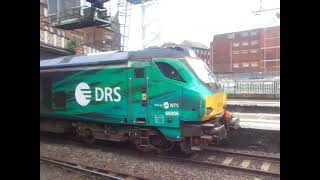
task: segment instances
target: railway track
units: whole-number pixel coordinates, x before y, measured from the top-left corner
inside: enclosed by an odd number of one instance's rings
[[[247,156],[249,158],[258,158],[263,159],[276,161],[280,161],[280,155],[265,155],[253,154],[242,152],[238,152],[234,151],[221,148],[213,147],[209,147],[205,148],[206,151],[213,152],[228,154],[233,155]]]
[[[143,177],[133,176],[125,173],[112,171],[110,170],[100,169],[93,167],[86,166],[80,165],[73,163],[59,160],[46,157],[40,157],[40,161],[60,167],[74,170],[88,174],[95,175],[93,176],[98,176],[104,179],[121,180],[150,180],[148,179]]]
[[[160,158],[169,159],[182,162],[195,164],[207,166],[211,166],[220,168],[234,170],[256,175],[268,176],[269,177],[280,178],[280,157],[274,156],[268,156],[252,154],[239,152],[235,152],[216,148],[207,148],[204,152],[200,153],[196,153],[190,157],[186,158],[182,158],[170,156],[157,156]]]
[[[266,176],[270,177],[279,178],[280,176],[280,156],[261,155],[239,152],[232,151],[221,148],[209,147],[200,153],[196,153],[189,157],[179,156],[179,154],[171,155],[160,155],[149,153],[140,153],[136,151],[127,149],[120,149],[125,154],[144,156],[144,157],[157,160],[171,160],[177,162],[187,163],[194,166],[195,165],[225,169],[233,170],[253,175]],[[95,144],[88,147],[93,148],[112,149],[112,147],[108,147],[101,145]],[[88,146],[87,144],[72,142],[81,146]],[[105,173],[108,174],[108,172]]]

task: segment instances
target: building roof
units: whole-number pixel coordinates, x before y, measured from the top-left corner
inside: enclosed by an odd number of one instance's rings
[[[279,25],[275,26],[261,26],[249,29],[248,28],[244,29],[239,29],[238,31],[234,31],[230,32],[220,33],[213,36],[220,36],[233,33],[239,33],[248,31],[257,30],[263,29],[274,28],[279,28],[277,27],[281,28],[280,27]]]
[[[178,47],[180,46],[176,43],[172,42],[166,42],[162,44],[164,45],[160,46],[165,48],[168,47]]]
[[[208,49],[210,48],[205,45],[201,43],[197,42],[190,41],[188,40],[184,40],[180,45],[180,46],[192,48]]]
[[[188,56],[192,56],[189,49],[183,48],[175,48],[177,49],[169,48],[156,48],[152,49],[147,49],[139,51],[130,51],[122,52],[118,51],[98,53],[94,54],[80,55],[68,56],[60,57],[52,59],[44,60],[40,61],[40,69],[57,68],[69,67],[88,66],[98,65],[121,64],[125,64],[131,59],[140,59],[163,58],[182,58]]]
[[[72,55],[75,53],[71,51],[60,47],[55,46],[48,44],[46,44],[42,42],[40,42],[40,50],[43,50],[59,54],[64,55]]]

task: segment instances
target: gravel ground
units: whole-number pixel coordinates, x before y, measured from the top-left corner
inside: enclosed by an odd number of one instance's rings
[[[95,180],[100,179],[102,178],[87,175],[77,172],[66,170],[68,169],[62,169],[62,168],[51,165],[44,163],[40,163],[40,180]]]
[[[239,152],[244,152],[261,154],[280,155],[280,132],[278,131],[259,130],[257,129],[239,129],[235,135],[228,140],[225,144],[218,145],[212,146],[215,147],[219,147],[227,149],[235,150],[235,148]]]
[[[147,177],[151,179],[175,179],[179,180],[192,179],[194,180],[199,179],[203,180],[206,179],[217,179],[221,180],[225,179],[232,180],[245,180],[249,179],[253,180],[262,179],[268,179],[263,177],[257,178],[256,176],[245,174],[240,172],[220,169],[216,168],[200,167],[194,166],[196,165],[185,164],[168,160],[164,161],[151,159],[149,158],[136,155],[120,154],[122,153],[111,148],[98,149],[100,148],[91,148],[70,143],[63,143],[40,141],[40,155],[67,161],[84,165],[97,167],[97,168],[113,170],[139,176]]]

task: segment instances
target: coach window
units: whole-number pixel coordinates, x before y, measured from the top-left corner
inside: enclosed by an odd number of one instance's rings
[[[56,92],[58,93],[54,94],[53,98],[54,96],[54,106],[56,110],[65,110],[66,106],[66,95],[64,91],[60,92]]]
[[[41,90],[42,94],[42,100],[43,104],[46,108],[50,109],[52,108],[51,106],[52,104],[51,105],[52,98],[51,100],[52,96],[52,89],[51,84],[52,86],[52,80],[49,78],[41,78],[40,81],[41,82],[40,85]]]
[[[175,68],[170,65],[166,63],[160,62],[156,62],[156,64],[164,76],[170,79],[172,79],[182,82],[186,82],[181,76]]]
[[[138,68],[134,70],[135,74],[135,78],[144,78],[144,68]]]

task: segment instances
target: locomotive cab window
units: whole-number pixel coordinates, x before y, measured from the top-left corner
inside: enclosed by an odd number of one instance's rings
[[[182,82],[186,82],[178,72],[175,68],[170,65],[166,63],[160,62],[156,62],[156,64],[164,76],[170,79],[172,79]]]
[[[144,78],[144,73],[145,75],[144,70],[144,68],[138,68],[134,70],[135,76],[135,78]]]

